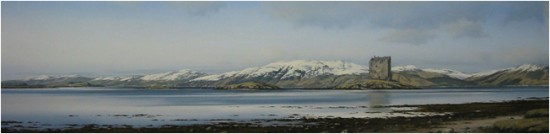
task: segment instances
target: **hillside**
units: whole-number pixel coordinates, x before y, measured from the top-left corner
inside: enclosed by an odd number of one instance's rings
[[[335,88],[338,89],[417,89],[418,87],[413,86],[409,85],[405,85],[398,82],[389,81],[377,80],[372,80],[364,79],[362,80],[351,80],[344,83],[336,86]]]
[[[235,84],[225,85],[216,87],[216,89],[279,89],[279,87],[272,85],[263,83],[253,82],[242,82],[244,83]]]
[[[92,86],[119,87],[143,87],[164,88],[187,87],[210,87],[210,88],[242,83],[251,81],[261,83],[277,86],[283,88],[332,88],[340,86],[345,86],[351,83],[356,83],[368,85],[374,81],[362,81],[370,79],[368,73],[368,67],[358,64],[341,61],[296,60],[294,61],[284,61],[271,63],[260,67],[252,67],[241,70],[217,74],[207,74],[202,72],[185,69],[174,71],[145,75],[119,76],[98,77],[92,78],[75,75],[50,76],[46,75],[31,77],[21,80],[14,80],[2,81],[2,87],[69,87]],[[450,69],[438,69],[430,68],[426,69],[418,68],[412,65],[400,66],[396,66],[392,67],[392,81],[398,84],[423,88],[438,87],[457,87],[490,86],[529,85],[548,85],[548,66],[526,64],[515,67],[494,70],[471,74],[467,74],[462,72]],[[364,86],[368,88],[374,85]]]
[[[240,83],[250,81],[255,81],[275,85],[286,88],[324,88],[333,87],[350,79],[356,79],[366,77],[360,74],[365,74],[368,72],[368,68],[361,65],[340,61],[330,61],[308,60],[296,60],[294,61],[286,61],[271,63],[261,67],[253,67],[244,69],[239,71],[235,71],[219,74],[210,75],[194,79],[190,81],[190,85],[197,86],[215,86]]]
[[[515,67],[497,70],[488,71],[475,74],[471,77],[465,80],[476,83],[483,86],[498,86],[521,85],[548,85],[548,76],[549,78],[548,66],[537,65],[531,64],[526,64]]]
[[[392,80],[399,82],[403,84],[415,86],[420,87],[446,86],[468,86],[475,85],[475,83],[470,82],[463,80],[465,77],[469,77],[469,75],[461,72],[449,69],[419,69],[412,65],[408,65],[406,66],[400,66],[392,67]]]
[[[91,78],[85,77],[77,75],[65,75],[57,76],[39,75],[41,76],[36,76],[27,78],[23,80],[14,80],[2,81],[2,87],[18,88],[29,87],[33,88],[54,87],[81,87],[98,86],[96,85],[90,84],[89,81],[93,79]]]
[[[267,78],[280,80],[291,79],[295,79],[310,78],[323,75],[341,75],[367,73],[369,69],[364,66],[352,63],[345,62],[341,61],[330,61],[308,60],[296,60],[294,61],[287,61],[271,63],[261,67],[253,67],[244,69],[239,71],[235,71],[219,74],[210,75],[194,79],[191,81],[214,81],[221,80],[233,77],[234,78],[250,79],[259,78]]]

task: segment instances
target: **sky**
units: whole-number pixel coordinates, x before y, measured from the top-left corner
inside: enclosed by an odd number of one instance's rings
[[[2,80],[19,79],[41,74],[50,75],[75,74],[87,76],[99,76],[145,74],[184,69],[188,69],[211,73],[219,73],[244,69],[248,67],[259,66],[278,61],[303,60],[340,60],[366,65],[372,56],[392,56],[392,65],[414,65],[421,68],[447,68],[469,73],[511,67],[523,64],[539,64],[548,65],[549,58],[548,2],[543,1],[535,2],[373,2],[260,2],[256,1],[242,2],[52,2],[35,2],[1,1],[1,72]]]

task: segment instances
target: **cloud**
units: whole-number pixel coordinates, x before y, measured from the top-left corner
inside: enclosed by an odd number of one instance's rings
[[[543,64],[548,64],[548,54],[549,56],[548,50],[548,46],[545,47],[545,49],[541,49],[541,47],[536,47],[532,45],[528,44],[524,44],[526,45],[522,45],[511,47],[505,48],[495,53],[495,58],[499,63],[503,63],[516,64],[516,65],[528,63]]]
[[[168,4],[172,7],[182,9],[188,13],[192,15],[204,15],[215,12],[219,11],[222,7],[226,6],[226,4],[225,2],[205,1],[179,1],[177,2],[168,2]]]
[[[346,27],[351,24],[355,20],[359,20],[364,18],[362,16],[356,13],[361,13],[359,9],[355,6],[349,2],[264,2],[263,5],[267,8],[268,14],[278,19],[290,22],[296,25],[303,26],[311,25],[324,27],[325,28],[333,28],[335,27],[342,28]]]
[[[536,2],[530,1],[532,2],[509,2],[501,5],[505,8],[509,10],[507,10],[502,13],[506,14],[505,21],[505,22],[516,21],[521,21],[525,20],[532,19],[536,20],[542,23],[546,20],[546,18],[548,11],[548,2]]]
[[[502,24],[514,21],[521,21],[532,19],[540,20],[541,24],[544,23],[545,17],[544,9],[546,2],[264,2],[263,5],[267,8],[267,12],[276,19],[287,22],[299,26],[308,26],[321,27],[326,29],[339,28],[347,28],[351,26],[359,26],[386,29],[417,29],[422,32],[420,35],[407,33],[398,34],[392,33],[386,37],[397,36],[403,37],[400,39],[392,39],[386,38],[385,41],[394,42],[403,42],[408,40],[413,41],[409,44],[424,44],[434,37],[433,34],[439,34],[436,32],[445,32],[455,38],[481,38],[486,37],[490,34],[484,32],[484,25],[489,16],[499,16],[503,17]],[[407,32],[411,30],[403,30]]]
[[[484,14],[478,13],[483,11],[483,7],[486,3],[458,2],[263,2],[267,8],[268,13],[278,19],[300,25],[308,25],[326,27],[344,27],[363,20],[375,26],[389,28],[434,28],[441,24],[457,20],[457,18],[472,20],[479,20],[484,18]]]
[[[479,38],[488,36],[488,34],[484,32],[484,31],[480,23],[478,22],[471,21],[465,20],[460,20],[453,23],[449,23],[442,26],[442,29],[448,33],[452,36],[456,38],[468,37],[473,38]]]
[[[508,46],[496,49],[477,50],[473,50],[467,53],[469,54],[463,57],[470,60],[472,62],[467,65],[474,67],[486,67],[495,69],[514,66],[522,64],[543,64],[548,65],[548,46],[544,47],[536,46],[532,44],[522,44],[524,45]],[[472,66],[473,63],[477,66]]]
[[[435,34],[425,30],[413,29],[405,29],[401,30],[396,30],[392,31],[388,34],[380,39],[382,41],[394,43],[407,44],[418,45],[427,43],[428,41],[433,39],[436,37]]]

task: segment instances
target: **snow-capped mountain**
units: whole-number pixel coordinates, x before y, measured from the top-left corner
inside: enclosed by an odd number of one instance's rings
[[[141,77],[141,80],[148,81],[167,81],[184,80],[188,80],[196,78],[202,76],[206,75],[206,73],[199,72],[186,69],[183,69],[181,70],[155,74],[147,75]]]
[[[201,72],[184,69],[177,71],[145,75],[121,76],[115,76],[91,78],[77,75],[59,75],[53,76],[47,75],[43,75],[31,77],[21,80],[10,80],[2,81],[2,86],[7,87],[53,87],[76,86],[94,86],[117,87],[211,87],[220,85],[231,84],[246,82],[259,82],[276,85],[280,87],[305,88],[330,88],[352,80],[357,80],[368,79],[368,66],[341,61],[300,60],[284,61],[271,63],[260,67],[251,67],[242,70],[210,75]],[[508,68],[481,72],[473,74],[467,74],[459,71],[448,69],[435,69],[431,68],[425,69],[418,68],[412,65],[400,66],[395,66],[391,69],[394,74],[393,81],[403,84],[422,87],[439,86],[492,86],[515,85],[548,85],[548,66],[532,64],[525,64],[519,66]]]
[[[436,73],[446,75],[453,78],[460,79],[465,79],[471,76],[470,74],[466,74],[462,72],[450,69],[436,69],[432,68],[424,69],[420,69],[413,65],[407,65],[403,66],[396,66],[392,67],[392,71],[394,72],[413,71],[422,71]]]
[[[134,75],[130,76],[112,76],[102,77],[98,77],[92,80],[97,81],[125,81],[138,80],[142,80],[140,79],[144,76],[140,75]]]
[[[24,79],[24,80],[31,81],[33,80],[38,81],[52,80],[56,79],[71,78],[77,78],[82,77],[84,76],[76,75],[59,75],[55,76],[51,75],[39,75],[37,76],[32,76]]]
[[[537,71],[541,70],[548,69],[548,66],[544,66],[539,64],[524,64],[519,66],[518,66],[514,68],[511,68],[510,71],[517,71],[528,72]]]
[[[56,78],[56,77],[48,75],[40,75],[38,76],[33,76],[23,79],[26,80],[45,80],[52,79]]]
[[[239,71],[233,71],[220,74],[207,75],[207,76],[200,77],[190,80],[193,81],[215,81],[231,77],[236,76],[243,74],[244,75],[246,71],[244,70],[256,70],[256,68],[249,68]]]
[[[100,80],[105,81],[112,80],[113,81],[122,79],[120,78],[122,77],[114,76],[108,76],[106,77],[98,77],[93,79],[93,80],[100,81]]]
[[[480,72],[472,74],[471,77],[478,77],[490,75],[495,73],[498,72],[503,71],[508,69],[498,69],[496,70],[492,70]]]
[[[309,78],[322,75],[338,75],[353,74],[368,73],[368,67],[352,63],[341,61],[331,61],[309,60],[295,60],[293,61],[284,61],[271,63],[261,67],[254,67],[248,68],[238,71],[234,71],[221,74],[210,75],[194,79],[191,81],[214,81],[223,79],[231,77],[250,78],[261,77],[270,77],[278,79],[299,78]]]
[[[522,64],[524,65],[519,65],[519,66],[502,69],[498,69],[486,71],[476,73],[472,74],[472,77],[479,77],[491,75],[500,72],[512,72],[516,71],[523,72],[531,72],[535,71],[548,70],[548,66],[546,66],[538,64]]]
[[[493,70],[473,74],[470,78],[466,79],[469,81],[473,81],[480,85],[490,85],[488,86],[497,85],[548,85],[548,66],[539,65],[535,64],[524,64],[518,66],[509,68]]]
[[[496,73],[505,71],[508,72],[513,72],[517,71],[522,72],[530,72],[542,70],[549,68],[546,66],[534,64],[525,64],[518,66],[509,68],[493,70],[480,72],[478,73],[468,74],[458,71],[450,69],[435,69],[431,68],[425,69],[420,69],[413,65],[400,66],[396,66],[392,67],[392,71],[394,72],[413,71],[421,71],[437,73],[446,75],[450,77],[463,80],[472,77],[479,77],[491,75]]]
[[[120,76],[97,77],[89,82],[94,85],[98,85],[118,87],[145,87],[158,86],[162,87],[169,86],[190,86],[185,84],[190,80],[199,77],[207,75],[207,74],[202,72],[194,71],[187,69],[183,69],[178,71],[173,71],[161,73],[145,75]]]
[[[207,74],[202,72],[194,71],[187,69],[183,69],[178,71],[173,71],[161,73],[146,75],[142,75],[122,76],[116,76],[98,77],[92,80],[97,81],[139,81],[137,80],[144,81],[185,81],[193,79],[199,77],[207,75]]]
[[[412,65],[406,65],[404,66],[393,66],[391,69],[391,71],[395,72],[410,71],[419,71],[422,69],[418,69],[416,66]]]
[[[434,69],[428,68],[430,69],[421,69],[424,71],[428,72],[432,72],[437,73],[444,74],[450,77],[460,79],[465,79],[471,76],[471,74],[466,74],[462,72],[454,70],[448,69]]]

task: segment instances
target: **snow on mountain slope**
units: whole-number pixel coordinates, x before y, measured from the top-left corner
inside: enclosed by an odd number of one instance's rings
[[[138,80],[144,76],[138,75],[132,75],[134,76],[130,76],[120,77],[120,81],[129,81]]]
[[[535,64],[522,64],[524,65],[519,65],[519,66],[502,69],[498,69],[494,70],[486,71],[481,72],[472,74],[472,77],[478,77],[490,75],[499,72],[511,72],[516,71],[527,72],[543,70],[549,68],[546,66]]]
[[[261,75],[281,69],[288,69],[287,73],[282,76],[285,78],[296,76],[315,76],[329,74],[338,75],[351,74],[355,74],[364,73],[368,71],[367,67],[353,63],[349,63],[341,61],[330,61],[308,60],[296,60],[292,61],[284,62],[279,62],[271,63],[260,68],[251,75],[256,76]]]
[[[76,75],[61,75],[57,76],[45,75],[37,75],[39,76],[34,76],[23,79],[26,80],[49,80],[63,78],[73,78],[82,77],[84,76]]]
[[[498,72],[503,71],[510,69],[512,68],[508,68],[506,69],[502,69],[492,70],[480,72],[472,74],[472,77],[477,77],[490,75]]]
[[[182,70],[163,73],[154,74],[148,75],[141,77],[141,80],[148,81],[166,81],[183,80],[187,80],[195,78],[206,75],[206,74],[201,72],[193,71],[186,69],[182,69]]]
[[[112,76],[102,77],[98,77],[92,80],[95,81],[127,81],[142,80],[140,79],[144,76],[140,75],[134,75],[130,76]]]
[[[391,68],[391,71],[397,72],[408,71],[418,71],[422,69],[418,69],[416,66],[412,65],[406,65],[404,66],[395,66]]]
[[[121,76],[116,76],[98,77],[92,80],[99,81],[128,81],[133,80],[154,81],[165,81],[184,80],[188,80],[207,75],[206,74],[206,73],[199,72],[186,69],[181,69],[183,70],[161,73],[146,75],[139,75],[127,76],[119,77]]]
[[[514,68],[510,69],[510,71],[523,71],[528,72],[542,70],[548,67],[542,66],[544,65],[532,64],[525,64],[518,66]]]
[[[489,71],[477,73],[472,77],[468,78],[469,81],[473,81],[480,85],[492,86],[515,85],[548,85],[548,66],[539,65],[531,64],[524,64],[514,67],[508,68]]]
[[[240,72],[241,71],[232,71],[230,72],[223,73],[221,74],[217,74],[209,75],[197,78],[196,78],[190,81],[215,81],[226,78],[234,76]]]
[[[437,73],[446,75],[453,78],[461,79],[465,79],[471,76],[470,74],[466,74],[462,72],[454,70],[448,69],[431,69],[433,68],[425,69],[420,69],[413,65],[408,65],[404,66],[393,66],[391,70],[395,72],[410,71],[421,71]]]
[[[44,75],[40,75],[38,76],[34,76],[26,78],[24,79],[27,80],[43,80],[54,79],[55,77],[54,76]]]
[[[105,77],[99,77],[92,79],[94,80],[101,81],[99,80],[108,81],[120,80],[121,78],[122,77],[114,76],[109,76]]]
[[[460,79],[465,79],[471,76],[471,74],[466,74],[462,72],[454,70],[448,69],[421,69],[424,71],[428,72],[432,72],[437,73],[444,74],[450,77]]]
[[[333,75],[356,74],[364,73],[368,72],[368,68],[364,66],[352,63],[345,62],[341,61],[331,61],[309,60],[296,60],[292,61],[284,61],[271,63],[261,67],[253,67],[244,69],[240,71],[234,71],[221,74],[211,75],[206,76],[197,78],[191,81],[214,81],[222,79],[229,77],[243,77],[247,78],[258,77],[279,77],[282,79],[294,77],[302,77],[307,78],[322,75]]]

